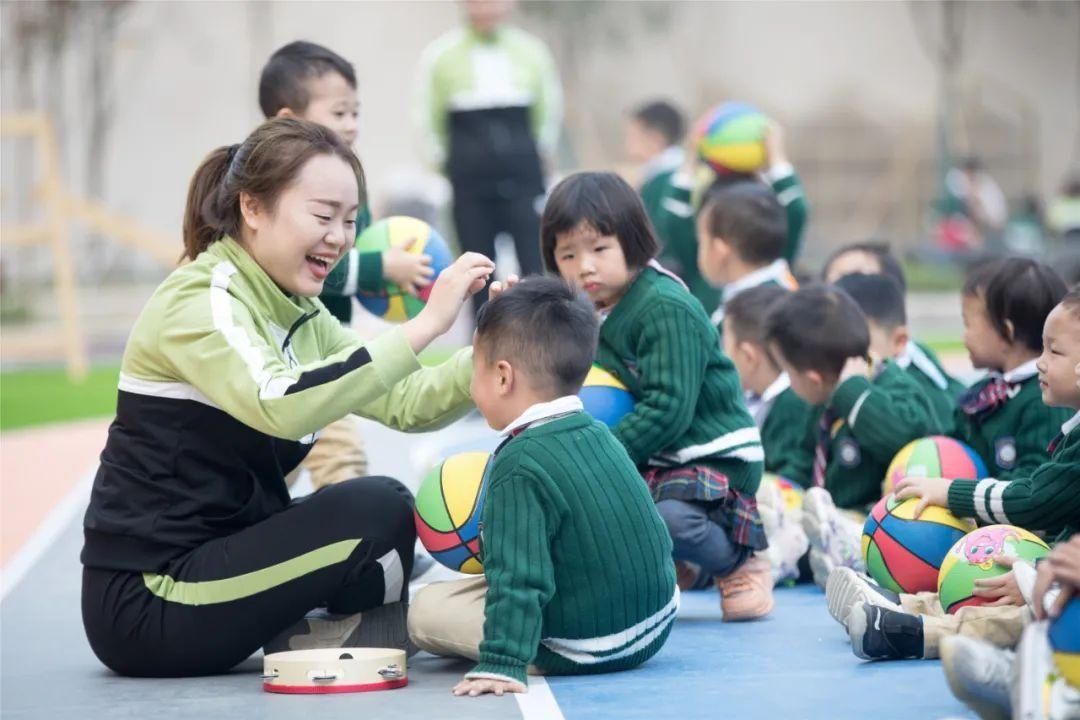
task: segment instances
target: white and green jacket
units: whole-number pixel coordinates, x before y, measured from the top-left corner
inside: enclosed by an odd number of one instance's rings
[[[86,541],[81,560],[86,566],[135,571],[155,570],[172,558],[211,539],[234,533],[284,509],[290,498],[283,477],[300,463],[324,426],[352,412],[404,431],[432,430],[461,416],[470,408],[471,350],[464,350],[439,367],[423,369],[399,328],[366,343],[338,323],[318,300],[287,296],[234,240],[225,237],[191,263],[174,271],[151,297],[132,330],[122,361],[116,416],[109,433],[84,524]]]

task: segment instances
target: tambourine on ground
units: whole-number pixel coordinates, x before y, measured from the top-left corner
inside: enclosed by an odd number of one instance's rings
[[[367,692],[389,690],[405,687],[408,683],[405,651],[391,648],[332,648],[288,651],[269,654],[264,657],[263,688],[266,692],[286,694],[325,694]]]

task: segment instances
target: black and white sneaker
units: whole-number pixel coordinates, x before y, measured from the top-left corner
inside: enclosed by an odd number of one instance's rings
[[[847,622],[847,627],[854,654],[863,660],[907,659],[923,657],[923,629],[921,616],[890,610],[871,603],[857,602],[851,608]]]
[[[265,644],[263,649],[264,655],[285,651],[347,647],[377,647],[403,649],[410,656],[419,651],[409,640],[407,628],[407,603],[397,601],[362,612],[348,615],[333,614],[321,608],[310,612],[302,619]]]
[[[876,605],[894,611],[903,612],[898,594],[875,583],[865,576],[847,567],[838,567],[831,570],[826,585],[826,596],[828,609],[833,618],[846,627],[849,614],[852,607],[859,602]]]

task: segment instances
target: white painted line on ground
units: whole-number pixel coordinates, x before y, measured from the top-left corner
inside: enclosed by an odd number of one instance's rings
[[[86,510],[97,466],[76,484],[47,515],[41,524],[14,555],[0,573],[0,601],[11,592],[64,531],[68,529],[72,521]]]
[[[548,684],[543,676],[528,676],[529,689],[528,693],[518,693],[514,695],[524,720],[565,720],[563,715]]]

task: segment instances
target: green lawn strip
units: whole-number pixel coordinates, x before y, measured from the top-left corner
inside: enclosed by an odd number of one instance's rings
[[[119,366],[104,365],[91,368],[86,378],[78,382],[71,381],[63,369],[40,369],[12,371],[0,373],[0,431],[75,420],[112,416],[115,412]]]

